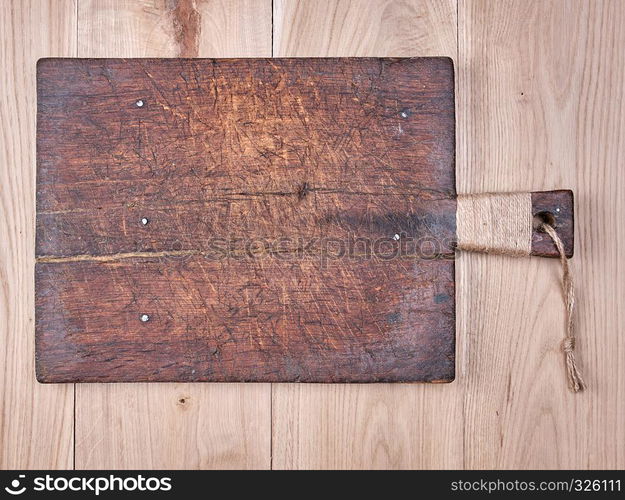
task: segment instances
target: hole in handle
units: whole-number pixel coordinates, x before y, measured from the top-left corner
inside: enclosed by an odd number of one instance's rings
[[[554,214],[548,211],[542,211],[535,214],[533,218],[533,230],[541,230],[542,224],[547,224],[555,227],[556,219]]]

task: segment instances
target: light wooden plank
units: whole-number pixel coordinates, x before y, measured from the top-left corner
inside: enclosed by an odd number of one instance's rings
[[[458,263],[458,306],[464,319],[461,329],[467,342],[466,368],[458,375],[466,380],[465,409],[465,465],[469,468],[624,468],[625,459],[625,372],[622,368],[625,350],[622,334],[625,288],[621,275],[625,255],[622,219],[625,215],[623,160],[625,156],[625,68],[625,3],[617,1],[538,1],[492,2],[461,0],[459,12],[460,66],[458,180],[459,192],[573,188],[576,198],[576,255],[572,262],[577,279],[578,303],[578,354],[590,388],[577,396],[567,390],[560,346],[564,325],[558,263],[539,259],[517,260],[502,257],[462,256]]]
[[[298,385],[280,384],[273,387],[273,468],[413,468],[462,467],[462,385],[455,381],[452,385]],[[437,55],[456,56],[456,2],[316,1],[274,1],[274,56],[398,56]]]
[[[81,57],[126,57],[263,57],[271,55],[271,0],[109,0],[81,0],[79,4],[78,50]]]
[[[320,57],[356,57],[456,56],[456,2],[452,0],[412,0],[399,2],[386,0],[274,0],[274,56]]]
[[[417,384],[331,385],[308,385],[280,384],[274,385],[273,404],[273,468],[278,469],[379,469],[462,468],[462,425],[461,390],[455,381],[452,385],[442,384],[421,385]]]
[[[42,56],[74,56],[76,49],[76,7],[74,1],[15,1],[0,2],[0,119],[3,131],[0,137],[0,205],[2,209],[0,220],[0,361],[0,469],[26,469],[71,468],[73,461],[73,385],[41,385],[36,382],[34,368],[34,243],[35,211],[34,196],[35,172],[36,60]]]
[[[118,468],[123,469],[245,469],[267,468],[269,464],[270,442],[270,393],[268,385],[240,384],[196,384],[127,384],[77,385],[77,445],[76,454],[77,468],[86,469]]]
[[[190,384],[168,385],[133,384],[110,386],[92,384],[77,386],[76,445],[76,467],[81,469],[98,468],[268,468],[270,464],[271,389],[269,384],[249,385]],[[203,2],[181,0],[177,2],[92,0],[79,2],[79,56],[84,57],[120,57],[171,56],[198,57],[271,56],[271,1]]]

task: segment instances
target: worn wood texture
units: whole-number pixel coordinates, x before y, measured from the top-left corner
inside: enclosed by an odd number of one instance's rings
[[[555,228],[562,242],[565,255],[569,258],[573,257],[574,251],[574,196],[572,190],[556,190],[552,191],[531,192],[532,213],[535,222],[532,234],[531,252],[532,256],[553,257],[558,257],[559,255],[554,243],[548,235],[538,229],[537,223],[541,221],[549,223]]]
[[[454,334],[453,241],[455,232],[454,125],[453,63],[448,58],[360,59],[84,60],[40,60],[38,76],[37,372],[42,382],[77,381],[450,381],[454,371]],[[263,255],[244,251],[258,241],[271,245]],[[217,239],[225,248],[211,253]]]
[[[454,371],[454,299],[453,260],[384,260],[357,258],[347,266],[341,258],[322,264],[316,257],[287,262],[280,259],[230,259],[221,263],[195,257],[188,259],[140,258],[92,262],[40,263],[37,268],[37,374],[41,382],[96,381],[238,381],[366,382],[407,380],[428,381],[449,381]],[[149,322],[140,322],[140,315],[149,314]]]
[[[42,386],[36,382],[34,374],[34,304],[33,281],[34,264],[35,170],[35,132],[36,94],[35,65],[37,58],[44,56],[76,56],[76,8],[75,1],[25,1],[0,3],[0,121],[2,128],[0,139],[0,202],[2,215],[0,219],[0,469],[71,469],[73,462],[73,386]]]
[[[78,469],[153,468],[239,468],[266,469],[271,466],[271,389],[269,384],[137,384],[80,384],[76,386],[76,439],[75,464]],[[272,12],[270,0],[203,1],[117,0],[80,0],[78,7],[78,55],[82,57],[144,57],[148,56],[221,57],[266,57],[271,55]],[[188,49],[196,44],[183,44],[176,33],[185,33],[185,40],[197,40],[197,52]],[[177,403],[185,396],[191,396],[191,407]],[[178,5],[186,9],[186,16],[176,14]],[[194,22],[185,22],[185,16]]]
[[[454,154],[453,69],[449,60],[308,59],[242,60],[55,60],[39,61],[37,256],[96,255],[153,251],[206,251],[213,240],[286,239],[280,248],[287,252],[300,240],[339,239],[347,245],[356,238],[388,238],[401,233],[415,239],[430,238],[438,243],[437,253],[454,254],[450,242],[454,236]],[[143,228],[140,222],[144,216],[150,221]]]

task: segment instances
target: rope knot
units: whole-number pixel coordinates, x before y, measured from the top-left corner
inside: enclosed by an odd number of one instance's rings
[[[562,342],[562,350],[566,353],[570,353],[574,351],[575,347],[575,338],[573,337],[566,337]]]

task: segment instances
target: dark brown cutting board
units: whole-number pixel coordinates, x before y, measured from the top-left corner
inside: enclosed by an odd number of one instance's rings
[[[454,377],[455,304],[454,273],[455,208],[455,136],[453,64],[449,58],[359,59],[44,59],[38,63],[36,301],[36,361],[38,381],[49,382],[176,381],[308,381],[312,382],[451,381]],[[535,244],[537,254],[553,254],[553,248],[538,235]]]

